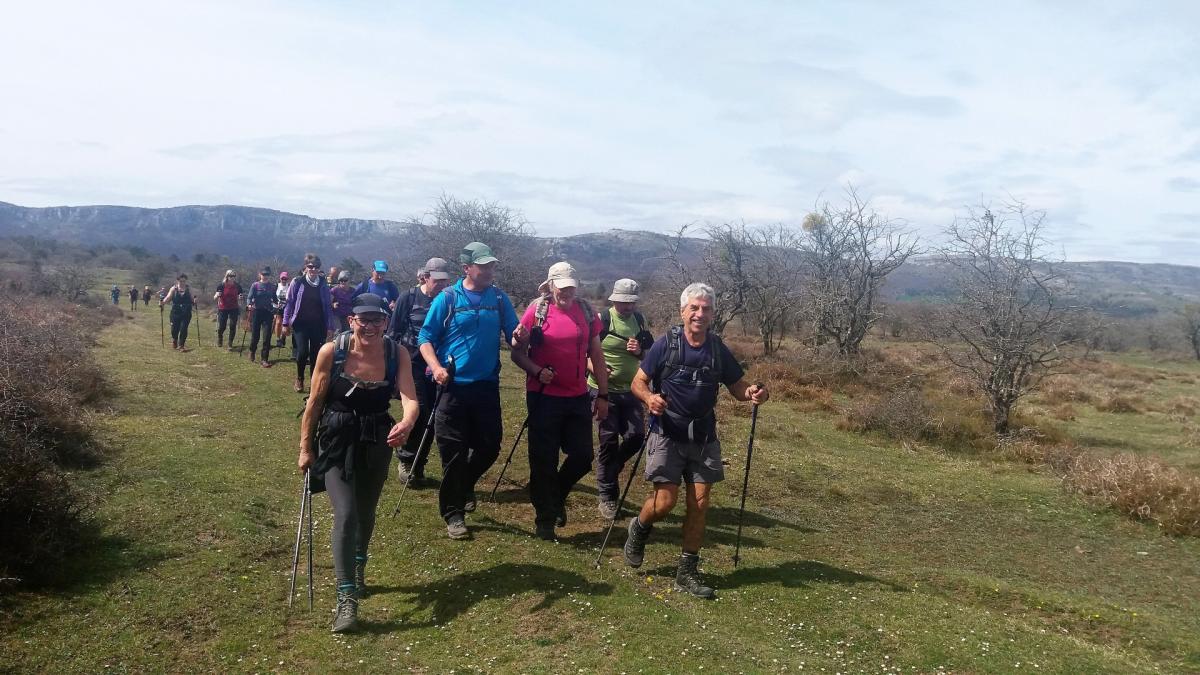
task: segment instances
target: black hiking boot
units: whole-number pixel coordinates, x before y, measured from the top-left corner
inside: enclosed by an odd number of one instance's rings
[[[337,604],[335,618],[330,630],[335,633],[343,633],[352,632],[358,629],[357,615],[358,601],[351,592],[345,592],[339,591],[337,597]]]
[[[712,599],[716,596],[714,589],[704,584],[698,569],[700,559],[698,554],[688,553],[683,553],[680,558],[674,587],[676,591],[688,593],[698,598],[707,599]]]
[[[537,522],[535,525],[535,536],[540,539],[547,541],[556,541],[556,536],[555,529],[552,523],[546,522]]]
[[[256,361],[256,355],[255,351],[251,351],[249,354],[249,361],[252,363]]]
[[[629,522],[627,539],[623,551],[626,564],[637,569],[643,563],[645,546],[654,525],[646,526],[641,525],[638,516],[634,516]]]
[[[567,516],[566,504],[564,503],[560,505],[557,511],[555,522],[555,527],[565,527],[568,521]]]
[[[217,347],[220,348],[223,346],[223,336],[218,334]]]

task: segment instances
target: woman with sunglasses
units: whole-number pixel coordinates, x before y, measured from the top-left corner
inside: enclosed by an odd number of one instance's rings
[[[284,337],[294,333],[297,373],[294,388],[296,392],[304,392],[304,367],[309,366],[310,373],[314,372],[318,352],[335,330],[336,324],[331,302],[330,288],[321,271],[321,259],[314,254],[310,253],[305,256],[303,267],[303,276],[291,284],[288,288],[283,318]]]
[[[320,348],[302,421],[298,465],[301,471],[311,470],[309,483],[328,492],[333,512],[332,549],[337,586],[337,610],[332,629],[334,633],[356,630],[358,601],[366,595],[365,570],[377,505],[387,476],[392,450],[406,441],[419,415],[408,352],[384,334],[388,316],[385,300],[371,293],[357,297],[350,320],[351,332]],[[396,424],[387,411],[392,397],[400,399],[404,410],[402,420]]]

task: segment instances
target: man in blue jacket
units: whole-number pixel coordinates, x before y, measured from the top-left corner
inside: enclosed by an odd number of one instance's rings
[[[440,293],[432,302],[418,337],[419,349],[437,384],[445,388],[435,415],[435,432],[443,467],[438,505],[451,539],[466,539],[470,536],[464,520],[465,514],[475,509],[475,484],[496,460],[503,439],[499,389],[499,352],[501,331],[514,347],[523,349],[528,343],[528,333],[519,323],[510,297],[492,284],[498,260],[486,244],[474,241],[465,246],[459,257],[465,276]],[[455,372],[452,382],[445,366],[449,357],[453,357]]]
[[[390,269],[384,260],[376,260],[373,264],[373,270],[371,276],[356,286],[351,296],[351,300],[365,293],[371,293],[383,298],[388,304],[390,310],[394,310],[400,294],[398,286],[392,281],[384,278]]]

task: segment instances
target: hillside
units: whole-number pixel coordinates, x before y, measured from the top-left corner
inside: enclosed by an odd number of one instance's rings
[[[32,236],[61,239],[86,244],[140,245],[152,251],[188,259],[196,252],[218,252],[243,261],[296,256],[313,249],[334,260],[353,255],[364,261],[381,256],[399,260],[393,253],[405,247],[406,225],[396,220],[322,219],[268,209],[237,206],[184,206],[160,209],[113,206],[27,208],[0,201],[0,236]],[[1200,301],[1200,267],[1106,261],[1064,263],[1063,269],[1072,279],[1083,301],[1113,316],[1139,316],[1185,303]],[[607,232],[541,237],[545,260],[569,260],[576,264],[586,281],[607,284],[626,275],[646,280],[661,269],[672,239],[669,235],[612,228]],[[929,258],[917,258],[896,271],[888,281],[883,297],[890,301],[927,301],[943,296],[948,291],[946,270]],[[704,239],[686,238],[680,252],[685,261],[694,262],[703,250]]]

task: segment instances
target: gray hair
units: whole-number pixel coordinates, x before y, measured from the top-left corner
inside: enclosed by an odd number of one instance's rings
[[[681,294],[680,299],[680,309],[686,307],[691,299],[700,297],[708,300],[710,305],[715,309],[716,302],[715,291],[711,286],[702,282],[693,282],[686,287]]]

